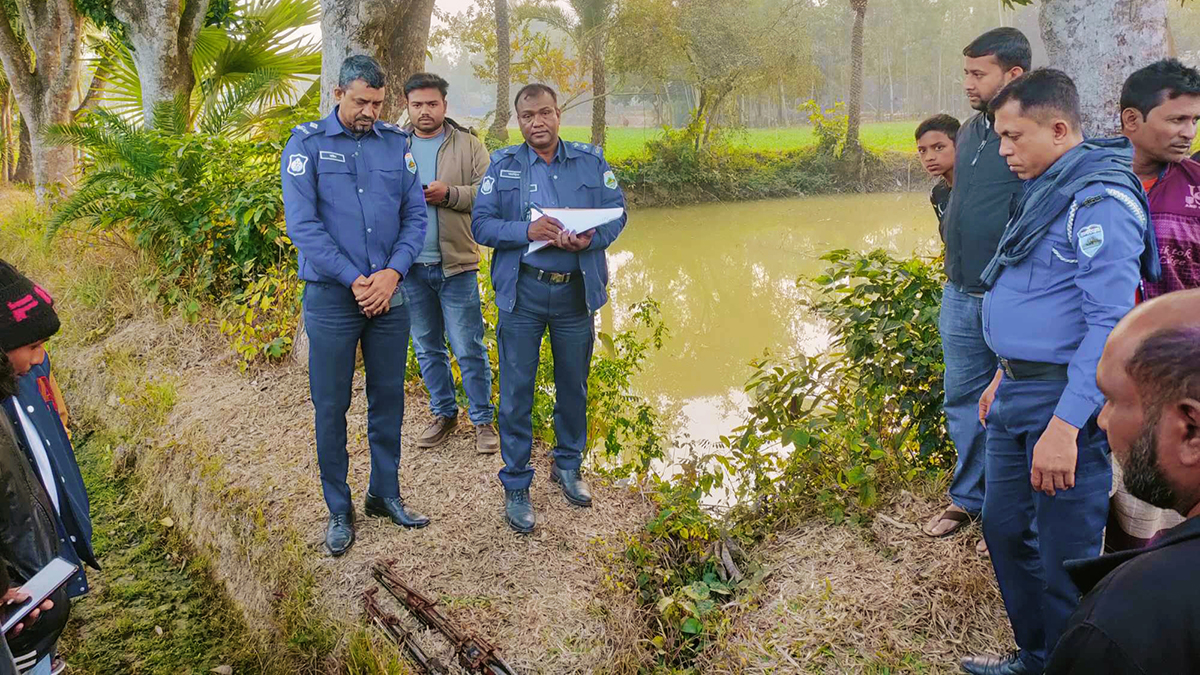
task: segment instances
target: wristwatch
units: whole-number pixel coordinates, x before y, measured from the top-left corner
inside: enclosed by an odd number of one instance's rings
[[[450,197],[449,186],[445,196],[436,206],[443,207],[449,207]]]

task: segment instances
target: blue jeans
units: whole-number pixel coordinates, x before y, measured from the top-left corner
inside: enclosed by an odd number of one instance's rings
[[[331,514],[348,513],[353,510],[350,489],[346,482],[348,469],[346,413],[350,405],[357,348],[361,342],[366,374],[366,393],[368,404],[368,440],[371,454],[370,493],[378,497],[399,497],[398,475],[401,431],[404,411],[404,384],[410,326],[408,308],[402,302],[402,294],[397,293],[389,312],[369,319],[362,314],[351,290],[338,284],[308,282],[304,290],[303,315],[310,342],[309,368],[311,396],[315,410],[316,444],[324,496]]]
[[[498,326],[501,389],[499,423],[502,456],[505,466],[498,474],[505,490],[526,489],[531,483],[535,472],[529,465],[532,446],[532,413],[536,378],[543,335],[549,330],[554,366],[555,392],[554,420],[556,441],[553,456],[557,468],[571,470],[580,468],[587,439],[587,382],[594,342],[593,314],[587,310],[583,280],[577,277],[567,284],[551,284],[537,279],[521,269],[516,286],[516,304],[511,312],[500,310]]]
[[[1009,619],[1026,665],[1034,672],[1040,672],[1079,602],[1079,593],[1063,566],[1065,560],[1088,558],[1100,555],[1108,508],[1112,474],[1106,437],[1092,418],[1078,434],[1075,486],[1052,497],[1033,489],[1030,482],[1033,449],[1046,428],[1065,387],[1066,382],[1014,381],[1004,378],[988,416],[987,443],[986,496],[983,513],[983,530]]]
[[[467,271],[445,278],[440,263],[432,265],[414,264],[402,287],[411,318],[414,348],[425,384],[430,394],[430,408],[434,416],[455,417],[458,411],[447,340],[460,367],[463,385],[469,402],[469,418],[474,425],[491,424],[495,416],[491,398],[492,373],[483,340],[484,329],[476,270]]]
[[[983,508],[985,485],[985,430],[978,418],[978,401],[997,370],[998,360],[984,339],[982,320],[982,299],[964,293],[948,283],[944,288],[939,320],[945,365],[944,382],[944,410],[947,417],[949,434],[957,452],[957,461],[949,492],[951,501],[969,514],[978,515]]]

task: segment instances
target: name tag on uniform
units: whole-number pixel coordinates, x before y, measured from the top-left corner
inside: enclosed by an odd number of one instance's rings
[[[507,170],[500,170],[499,173],[500,177],[503,178],[520,179],[521,175],[521,171]]]
[[[329,151],[320,151],[319,156],[320,160],[327,160],[345,163],[345,158],[343,154]]]

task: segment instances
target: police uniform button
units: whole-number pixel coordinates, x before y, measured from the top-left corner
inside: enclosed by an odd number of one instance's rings
[[[377,265],[373,264],[372,265],[372,269],[376,269],[377,267]]]
[[[27,406],[27,412],[29,413],[33,413],[34,411],[34,407],[32,406]]]
[[[368,233],[371,233],[373,229],[369,228],[367,230]]]
[[[363,193],[365,191],[361,188],[359,188],[358,191],[359,193]]]
[[[77,540],[75,536],[70,536],[70,539],[72,543],[75,543]]]

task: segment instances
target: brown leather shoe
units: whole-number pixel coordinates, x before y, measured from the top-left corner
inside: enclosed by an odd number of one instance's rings
[[[443,443],[456,427],[458,421],[457,416],[451,417],[445,417],[435,416],[433,422],[421,433],[416,442],[416,447],[421,448],[433,448]]]
[[[497,432],[493,424],[489,423],[475,426],[476,436],[476,445],[477,453],[482,454],[494,454],[500,451],[500,444]]]

